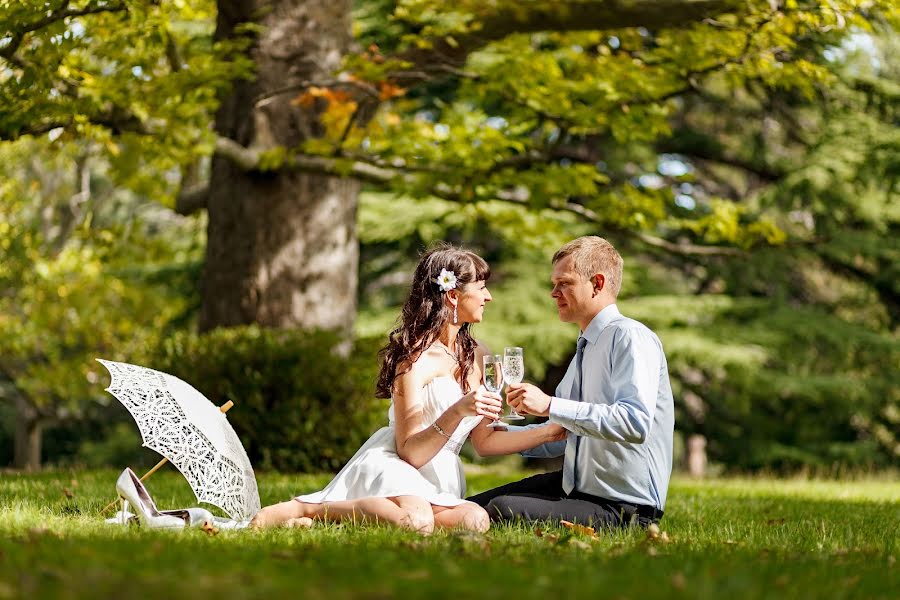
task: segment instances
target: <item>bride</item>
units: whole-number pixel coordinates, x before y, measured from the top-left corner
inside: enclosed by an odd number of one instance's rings
[[[485,304],[493,299],[485,284],[491,275],[487,263],[477,255],[443,243],[425,253],[416,268],[411,289],[401,313],[400,322],[380,354],[382,364],[377,386],[377,397],[392,398],[388,426],[376,431],[323,490],[264,508],[253,519],[251,527],[308,526],[316,519],[326,521],[358,520],[384,522],[428,534],[435,528],[463,528],[484,533],[491,523],[482,507],[462,499],[467,487],[458,454],[467,437],[473,432],[473,443],[480,454],[507,454],[565,437],[565,430],[555,424],[512,433],[477,426],[485,420],[496,420],[501,407],[501,397],[480,385],[482,356],[488,352],[471,336],[470,325],[482,321]]]

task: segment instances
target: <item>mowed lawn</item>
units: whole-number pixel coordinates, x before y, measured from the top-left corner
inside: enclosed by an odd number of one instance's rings
[[[171,532],[121,528],[103,523],[98,511],[113,499],[117,472],[111,471],[56,471],[33,475],[0,473],[0,598],[357,598],[630,598],[641,600],[656,598],[900,598],[900,480],[895,476],[873,476],[843,481],[762,478],[695,481],[675,478],[661,528],[665,535],[653,541],[641,530],[590,534],[551,527],[499,526],[484,535],[440,532],[428,538],[383,527],[318,526],[310,530]],[[264,505],[322,486],[329,476],[258,475]],[[148,488],[162,509],[197,504],[183,479],[170,467],[148,480]],[[475,468],[469,475],[469,490],[474,493],[525,474]]]

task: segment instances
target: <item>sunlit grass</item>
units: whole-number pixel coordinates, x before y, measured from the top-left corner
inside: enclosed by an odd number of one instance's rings
[[[329,598],[384,597],[445,598],[481,597],[550,598],[578,596],[600,598],[794,597],[799,598],[900,598],[898,527],[900,520],[900,483],[894,476],[859,478],[850,481],[756,478],[697,481],[675,478],[662,527],[670,541],[650,541],[642,530],[599,533],[596,538],[544,526],[539,537],[532,526],[497,526],[484,536],[442,532],[428,538],[388,528],[345,525],[318,526],[310,530],[224,531],[212,536],[201,531],[165,532],[122,528],[103,524],[98,511],[114,499],[115,470],[0,475],[0,598],[174,598],[204,596],[220,598]],[[265,474],[258,477],[263,503],[279,501],[321,487],[330,477]],[[171,470],[154,475],[147,485],[159,505],[166,508],[197,504],[183,479]],[[480,469],[469,473],[471,494],[523,475],[504,469]]]

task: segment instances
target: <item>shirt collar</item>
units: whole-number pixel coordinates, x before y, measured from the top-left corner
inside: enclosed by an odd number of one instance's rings
[[[610,322],[621,314],[615,304],[611,304],[600,311],[591,321],[588,326],[581,334],[590,344],[595,344],[600,335],[603,330]]]

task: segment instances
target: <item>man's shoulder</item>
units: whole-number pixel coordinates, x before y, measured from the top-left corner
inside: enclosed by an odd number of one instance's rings
[[[618,315],[608,326],[616,339],[620,339],[628,337],[638,337],[649,338],[659,342],[658,336],[645,324],[635,319],[622,315]]]

